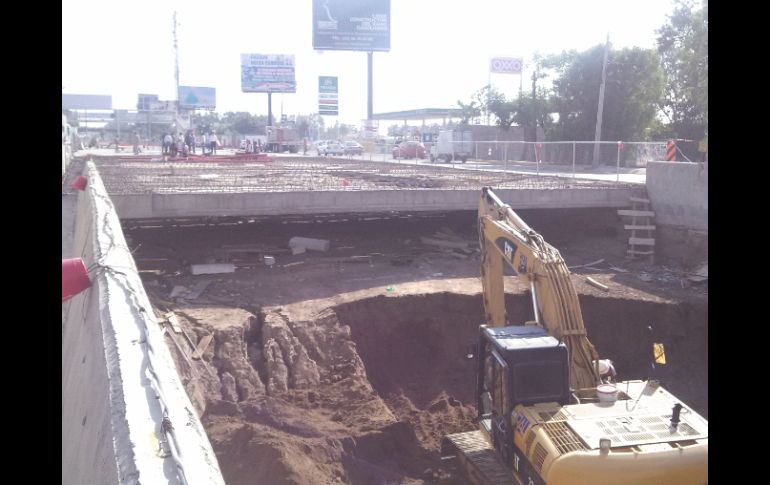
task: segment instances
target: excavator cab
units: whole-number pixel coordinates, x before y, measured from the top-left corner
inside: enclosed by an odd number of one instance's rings
[[[493,445],[500,451],[505,463],[512,463],[513,451],[513,426],[512,413],[516,405],[530,405],[538,403],[553,402],[563,405],[569,403],[570,396],[569,381],[569,361],[567,348],[564,343],[549,335],[545,329],[535,326],[517,326],[495,327],[481,326],[477,352],[478,375],[476,388],[478,421],[492,439]]]

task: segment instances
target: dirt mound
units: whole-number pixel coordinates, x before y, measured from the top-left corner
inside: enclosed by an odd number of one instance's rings
[[[442,435],[473,429],[476,415],[474,397],[475,376],[474,361],[466,357],[468,346],[475,342],[483,312],[480,294],[435,293],[375,297],[338,304],[334,299],[270,308],[187,307],[177,310],[183,331],[199,339],[212,334],[213,340],[199,360],[188,358],[189,348],[179,334],[168,333],[180,373],[207,430],[228,485],[252,484],[411,483],[457,483],[440,462],[438,452]],[[702,413],[707,413],[707,311],[704,303],[666,303],[580,296],[590,338],[603,357],[613,358],[622,378],[645,378],[649,367],[648,324],[654,328],[656,340],[665,342],[670,366],[657,371],[664,385]],[[515,324],[531,319],[531,300],[526,293],[505,296],[509,318]]]

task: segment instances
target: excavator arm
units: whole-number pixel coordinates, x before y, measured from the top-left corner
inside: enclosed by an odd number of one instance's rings
[[[551,335],[565,342],[569,350],[570,360],[570,388],[575,389],[594,387],[601,382],[597,366],[598,355],[593,345],[588,340],[576,291],[570,279],[570,272],[558,250],[544,241],[542,236],[529,227],[508,205],[503,203],[492,191],[490,187],[484,187],[482,191],[478,215],[480,245],[482,257],[481,273],[485,314],[487,325],[496,327],[508,325],[504,299],[503,262],[507,263],[518,277],[526,281],[531,289],[535,321]]]

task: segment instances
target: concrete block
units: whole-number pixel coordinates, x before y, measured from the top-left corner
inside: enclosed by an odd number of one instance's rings
[[[289,242],[289,246],[292,248],[297,247],[304,247],[308,249],[325,252],[329,249],[330,245],[330,241],[328,240],[317,239],[301,237],[292,237]]]
[[[192,275],[209,274],[231,273],[235,272],[235,265],[228,263],[220,263],[216,264],[195,264],[191,265],[191,271]]]

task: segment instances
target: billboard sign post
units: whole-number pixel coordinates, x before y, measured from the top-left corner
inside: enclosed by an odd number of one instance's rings
[[[319,115],[329,115],[338,116],[338,78],[335,76],[319,76]]]
[[[317,50],[348,50],[372,52],[390,50],[390,0],[369,0],[365,2],[358,0],[313,0],[313,48]]]

